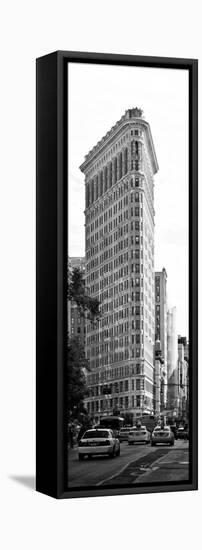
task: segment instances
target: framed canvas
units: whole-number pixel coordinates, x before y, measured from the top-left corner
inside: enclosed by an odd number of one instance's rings
[[[57,498],[81,497],[189,490],[197,490],[197,186],[198,60],[58,51],[37,59],[37,270],[36,461],[36,489]]]

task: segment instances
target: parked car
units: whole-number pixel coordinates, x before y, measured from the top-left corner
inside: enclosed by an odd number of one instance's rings
[[[153,431],[151,437],[151,445],[153,446],[159,443],[163,443],[171,445],[171,446],[174,445],[174,435],[170,427],[171,426],[165,426],[162,428],[161,426],[157,426]]]
[[[94,455],[100,455],[105,454],[112,458],[120,455],[120,443],[118,438],[114,434],[112,430],[108,429],[90,429],[85,432],[79,442],[78,451],[78,456],[79,460],[83,460],[85,456],[88,456],[89,458]]]
[[[149,444],[151,440],[151,436],[150,432],[146,429],[146,426],[135,426],[131,428],[128,435],[128,444],[131,445],[135,443],[139,443],[141,442],[147,444]]]
[[[184,427],[180,427],[177,429],[176,438],[177,439],[184,439],[184,440],[189,438],[188,429]]]
[[[127,427],[125,427],[121,428],[119,434],[119,438],[120,442],[124,441],[128,441],[128,439],[129,431],[131,430],[131,426]]]

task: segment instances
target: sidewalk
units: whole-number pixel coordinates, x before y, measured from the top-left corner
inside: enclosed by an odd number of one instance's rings
[[[101,485],[106,485],[110,483],[110,485],[121,485],[130,484],[132,485],[142,483],[147,484],[157,482],[165,483],[169,481],[189,481],[189,452],[188,447],[184,448],[175,448],[169,449],[164,446],[159,446],[161,447],[148,449],[147,453],[133,460],[122,469],[119,473],[104,481]]]
[[[136,481],[138,483],[162,482],[175,481],[189,481],[189,453],[188,449],[180,450],[175,450],[169,451],[169,452],[161,458],[157,460],[151,465],[149,470],[138,477]]]

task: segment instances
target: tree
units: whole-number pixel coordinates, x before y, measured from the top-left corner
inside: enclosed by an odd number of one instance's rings
[[[90,297],[87,292],[85,287],[85,283],[83,274],[80,269],[76,267],[71,272],[68,268],[67,277],[67,299],[76,303],[81,314],[82,315],[87,317],[92,322],[99,319],[100,315],[99,307],[100,303],[98,299]]]
[[[88,393],[84,371],[84,369],[88,369],[88,362],[85,356],[84,348],[80,341],[78,337],[73,337],[68,340],[68,353],[67,376],[67,406],[68,412],[78,411],[81,407],[84,399]]]
[[[83,401],[88,392],[86,382],[86,378],[84,373],[84,369],[89,370],[89,365],[85,355],[84,347],[79,337],[72,337],[68,336],[67,347],[67,364],[66,375],[67,395],[67,399],[66,403],[68,416],[74,414],[74,415],[85,410],[83,406]],[[98,299],[89,297],[85,288],[85,283],[83,274],[79,268],[75,268],[72,270],[67,270],[67,300],[76,303],[79,311],[82,316],[88,319],[92,322],[99,320],[100,314],[99,307],[100,303]]]

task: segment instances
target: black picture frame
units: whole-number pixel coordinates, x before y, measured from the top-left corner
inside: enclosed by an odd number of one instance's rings
[[[36,189],[37,223],[36,241],[37,247],[37,270],[36,274],[37,294],[36,337],[37,342],[36,353],[36,490],[56,498],[66,498],[194,490],[198,489],[198,361],[197,357],[198,341],[197,331],[198,327],[198,293],[197,278],[198,262],[197,258],[198,188],[198,61],[194,59],[185,59],[94,53],[58,51],[37,59],[36,66],[36,136],[37,140],[36,151]],[[66,359],[66,344],[67,322],[66,297],[67,217],[67,176],[68,172],[67,145],[68,136],[67,87],[66,69],[69,62],[79,63],[104,64],[181,69],[187,69],[189,73],[189,302],[190,356],[192,366],[190,380],[190,424],[191,428],[190,451],[190,482],[163,483],[144,486],[74,489],[66,490],[65,474],[67,445],[64,430],[64,363]]]

